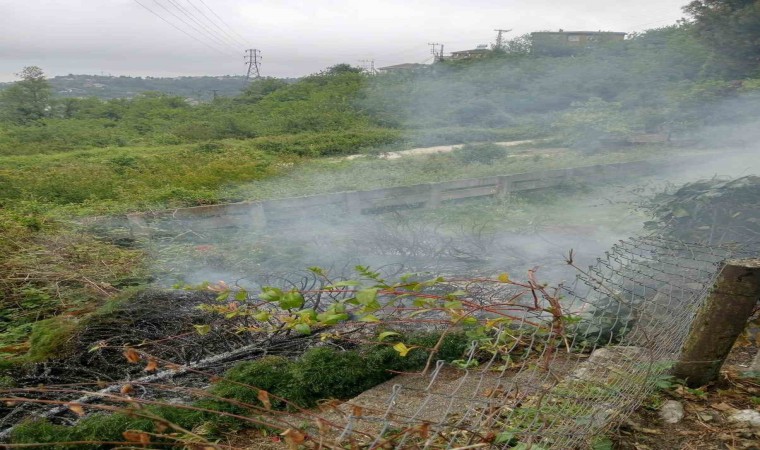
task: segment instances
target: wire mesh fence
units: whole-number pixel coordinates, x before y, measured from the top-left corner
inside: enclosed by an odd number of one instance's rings
[[[577,268],[579,272],[574,282],[558,287],[565,316],[572,318],[562,332],[552,326],[553,316],[546,311],[552,307],[545,298],[538,298],[539,306],[499,329],[496,341],[512,342],[484,361],[479,353],[479,342],[474,341],[463,367],[480,359],[482,363],[470,368],[453,368],[442,361],[425,378],[401,377],[390,381],[370,395],[361,395],[342,407],[344,426],[338,436],[338,441],[354,435],[370,448],[389,442],[398,448],[459,448],[481,444],[507,448],[520,443],[538,448],[576,449],[633,411],[652,390],[677,357],[695,313],[717,276],[721,262],[736,251],[729,247],[709,247],[649,237],[620,241],[588,269]],[[469,295],[491,304],[504,295],[476,283],[466,288]],[[379,402],[378,394],[385,392],[385,402]]]
[[[589,267],[581,267],[570,252],[566,265],[576,274],[573,280],[555,287],[539,282],[536,270],[529,271],[526,282],[514,282],[505,273],[495,278],[407,279],[401,283],[370,289],[376,296],[368,297],[345,277],[326,277],[319,270],[300,274],[263,276],[256,285],[279,286],[280,311],[258,293],[218,290],[221,294],[204,313],[231,317],[221,324],[210,320],[199,337],[183,334],[180,341],[159,339],[154,349],[163,351],[153,364],[169,375],[156,380],[133,373],[130,380],[104,387],[98,382],[82,397],[80,389],[55,398],[60,403],[82,402],[116,404],[166,401],[165,392],[179,393],[174,404],[193,409],[190,399],[198,397],[199,377],[218,377],[219,371],[208,370],[221,354],[243,356],[234,346],[256,345],[255,357],[274,353],[278,346],[298,337],[296,323],[303,326],[305,313],[316,318],[336,312],[335,304],[348,306],[338,314],[347,318],[333,327],[315,328],[307,346],[326,345],[318,331],[326,331],[327,342],[370,340],[377,344],[377,333],[383,330],[427,330],[442,334],[463,331],[471,341],[462,359],[434,361],[438,344],[431,349],[428,364],[419,373],[403,373],[345,402],[325,402],[317,409],[296,407],[273,411],[269,394],[257,394],[247,417],[257,425],[286,431],[292,444],[320,448],[405,448],[432,449],[494,448],[579,449],[601,433],[617,425],[649,395],[678,356],[694,316],[720,272],[724,260],[742,254],[739,248],[684,243],[654,236],[621,240]],[[21,403],[58,392],[50,387],[40,391],[26,390],[15,393]],[[278,337],[228,340],[234,329]],[[190,389],[177,380],[167,382],[172,373],[195,376]],[[189,356],[178,349],[189,342],[199,349]],[[302,296],[294,313],[290,294],[297,292]],[[411,350],[400,342],[392,347],[404,356]],[[380,274],[361,269],[375,283],[382,281]],[[67,413],[66,408],[58,408],[54,414],[47,410],[45,418]],[[399,267],[392,266],[389,276],[400,276]],[[127,386],[140,386],[140,394],[123,388]],[[70,412],[66,424],[79,420]]]

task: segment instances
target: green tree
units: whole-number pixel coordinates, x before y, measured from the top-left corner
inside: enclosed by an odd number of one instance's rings
[[[17,75],[22,79],[0,93],[0,115],[7,120],[17,123],[23,124],[35,121],[47,116],[50,109],[51,93],[51,88],[41,68],[34,66],[27,66]]]
[[[727,71],[726,75],[732,77],[745,77],[757,74],[760,68],[760,0],[695,0],[684,7],[684,11],[694,19],[695,31],[702,40],[715,51],[714,64],[726,66]]]

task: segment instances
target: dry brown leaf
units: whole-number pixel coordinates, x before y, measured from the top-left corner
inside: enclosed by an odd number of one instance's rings
[[[279,434],[284,438],[290,450],[298,450],[298,445],[304,442],[307,436],[295,429],[290,428]]]
[[[354,405],[352,409],[352,415],[355,417],[362,417],[363,413],[363,410],[361,406],[355,405]]]
[[[422,424],[421,424],[418,429],[420,437],[426,440],[429,436],[430,427],[430,423],[426,422]]]
[[[124,431],[122,434],[124,438],[128,441],[133,442],[138,442],[142,444],[146,444],[150,443],[150,437],[147,433],[135,431]]]
[[[69,403],[65,406],[70,410],[76,414],[81,417],[85,415],[86,414],[84,409],[81,404],[77,403]]]
[[[169,427],[167,423],[163,421],[154,421],[155,429],[156,433],[162,433],[168,429],[169,429]]]
[[[5,401],[5,405],[9,407],[12,407],[17,405],[19,403],[15,401]]]
[[[134,392],[134,390],[133,386],[129,384],[124,384],[120,389],[120,393],[125,395],[130,394],[133,392]]]
[[[263,390],[259,390],[257,396],[258,400],[262,403],[267,410],[271,410],[271,402],[269,398],[269,394],[267,391]]]
[[[158,362],[154,358],[150,358],[148,363],[144,369],[144,371],[148,372],[152,372],[157,370],[158,366]]]
[[[139,353],[135,350],[131,348],[127,348],[123,353],[129,363],[137,363],[139,362],[141,358]]]
[[[728,404],[724,402],[720,402],[722,403],[712,404],[711,406],[712,408],[722,412],[725,412],[730,411],[735,409],[735,408]]]

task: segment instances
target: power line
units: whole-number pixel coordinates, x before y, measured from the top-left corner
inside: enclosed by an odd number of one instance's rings
[[[221,23],[225,25],[230,31],[242,39],[242,42],[247,42],[247,40],[233,29],[230,25],[226,22],[212,9],[203,1],[205,0],[199,0],[211,13],[219,19]]]
[[[203,23],[177,1],[173,0],[166,0],[185,16],[199,26],[205,31],[207,35],[220,44],[224,46],[228,46],[237,51],[238,49],[235,45],[231,45],[223,36],[218,35],[214,30],[210,29],[207,25]]]
[[[189,4],[205,18],[210,23],[216,28],[229,38],[230,42],[234,42],[236,45],[240,45],[244,46],[248,45],[244,42],[239,40],[222,28],[215,22],[209,17],[190,0],[186,0],[188,4]]]
[[[157,0],[153,0],[153,2],[165,11],[190,28],[197,33],[202,34],[204,34],[194,26],[183,19],[172,11],[167,8],[161,3]]]
[[[166,19],[162,16],[143,4],[138,0],[133,0],[138,4],[145,9],[151,13],[174,28],[200,43],[220,53],[225,54],[225,52],[214,46],[213,46],[206,42],[199,39]]]

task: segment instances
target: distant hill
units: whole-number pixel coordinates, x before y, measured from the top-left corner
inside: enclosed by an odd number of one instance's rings
[[[148,77],[111,76],[89,75],[70,75],[64,76],[57,76],[49,79],[56,97],[96,97],[104,99],[123,98],[131,98],[147,91],[156,91],[200,101],[210,101],[213,97],[213,90],[217,90],[217,96],[234,96],[240,93],[245,85],[245,76],[203,76],[166,78]],[[1,90],[12,83],[0,83]]]

